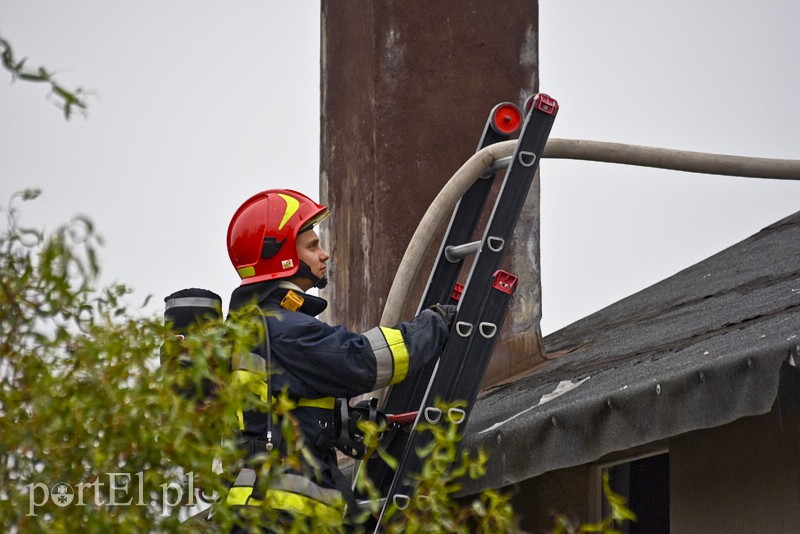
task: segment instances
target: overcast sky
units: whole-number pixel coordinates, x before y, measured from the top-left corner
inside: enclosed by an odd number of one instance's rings
[[[318,196],[319,156],[319,5],[318,1],[100,0],[0,0],[0,33],[31,66],[47,65],[63,85],[93,90],[88,117],[66,121],[46,97],[46,87],[10,81],[10,75],[0,70],[0,204],[6,207],[10,194],[27,187],[42,187],[43,197],[23,209],[24,222],[49,229],[80,212],[92,218],[107,241],[102,258],[106,281],[117,280],[136,288],[137,302],[152,293],[156,298],[151,310],[160,311],[161,298],[176,289],[193,286],[209,288],[227,298],[239,281],[226,256],[225,235],[231,214],[245,198],[262,189],[287,186]],[[800,45],[800,3],[793,0],[751,1],[540,1],[540,88],[561,103],[552,137],[598,140],[737,155],[800,159],[800,69],[796,58]],[[722,177],[592,163],[544,160],[542,166],[542,240],[543,330],[546,334],[664,278],[755,233],[763,227],[800,209],[800,182]]]

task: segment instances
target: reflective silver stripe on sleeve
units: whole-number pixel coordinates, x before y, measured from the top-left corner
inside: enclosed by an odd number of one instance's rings
[[[220,302],[214,299],[201,297],[180,297],[167,300],[165,304],[165,310],[169,310],[173,308],[186,307],[194,307],[211,308],[221,312],[222,306]]]
[[[266,375],[266,361],[259,355],[255,353],[250,352],[242,354],[237,354],[232,356],[232,371],[241,370],[251,371],[252,372],[261,375]]]
[[[282,473],[270,482],[269,489],[276,490],[286,491],[302,495],[331,506],[341,505],[342,495],[338,489],[326,488],[320,486],[304,476],[288,473]],[[255,470],[248,468],[244,468],[239,471],[232,487],[255,487],[257,476]]]
[[[368,331],[363,334],[369,342],[376,359],[376,374],[375,383],[373,386],[373,390],[379,389],[389,385],[394,373],[394,363],[392,353],[382,332],[379,326]]]
[[[248,468],[242,468],[237,475],[236,479],[233,484],[233,486],[241,486],[254,487],[256,480],[256,474],[255,470]]]

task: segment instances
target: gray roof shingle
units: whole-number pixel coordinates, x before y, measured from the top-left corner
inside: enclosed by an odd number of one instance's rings
[[[554,469],[588,463],[608,453],[662,440],[692,430],[719,426],[745,416],[769,412],[783,384],[793,398],[798,396],[797,350],[800,345],[800,211],[768,227],[757,234],[669,278],[548,336],[544,341],[547,354],[558,356],[516,380],[491,388],[478,399],[469,421],[463,447],[481,447],[490,453],[488,474],[479,481],[465,481],[465,493],[508,485]]]

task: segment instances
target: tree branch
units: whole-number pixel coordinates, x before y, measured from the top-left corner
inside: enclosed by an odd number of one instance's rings
[[[55,97],[57,106],[64,112],[65,119],[69,120],[74,113],[84,114],[87,108],[86,92],[79,88],[71,91],[65,88],[56,81],[53,74],[43,67],[33,70],[25,68],[26,58],[16,61],[13,50],[9,42],[0,35],[0,57],[3,67],[11,73],[13,80],[21,80],[31,82],[42,82],[50,85],[50,94]]]

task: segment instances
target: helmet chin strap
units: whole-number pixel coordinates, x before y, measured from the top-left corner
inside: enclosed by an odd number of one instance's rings
[[[319,277],[313,274],[309,265],[300,259],[300,266],[298,270],[294,276],[306,278],[312,281],[312,286],[317,288],[322,289],[326,287],[328,283],[328,277]]]

